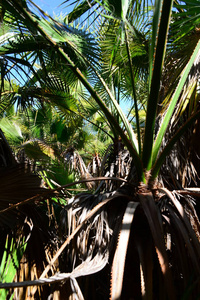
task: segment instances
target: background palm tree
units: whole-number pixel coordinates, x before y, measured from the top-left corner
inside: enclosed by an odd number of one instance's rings
[[[21,89],[24,93],[25,104],[36,99],[39,103],[48,102],[64,113],[72,111],[90,122],[95,123],[95,119],[90,119],[92,111],[104,120],[114,146],[108,150],[102,163],[100,174],[105,176],[93,194],[87,193],[76,195],[62,211],[55,250],[62,245],[40,276],[43,280],[39,281],[8,284],[7,287],[37,285],[46,284],[45,276],[57,275],[49,278],[51,283],[67,281],[62,287],[54,286],[52,293],[59,289],[61,299],[72,294],[80,299],[108,299],[110,293],[112,299],[128,299],[132,297],[147,299],[179,299],[183,297],[194,298],[199,292],[198,282],[200,277],[199,262],[200,255],[199,236],[199,220],[194,207],[195,199],[190,196],[200,196],[195,190],[188,190],[188,184],[198,184],[198,172],[195,167],[196,160],[179,149],[194,140],[198,130],[199,102],[198,60],[200,47],[198,26],[199,22],[198,1],[155,1],[151,7],[147,1],[92,1],[90,5],[86,1],[80,2],[66,18],[63,23],[32,14],[24,2],[6,0],[2,5],[2,20],[10,26],[7,35],[2,35],[2,46],[0,50],[3,74],[7,75],[13,69],[26,66],[32,75]],[[74,29],[73,22],[79,18],[83,19],[89,11],[88,26],[84,29]],[[130,106],[134,115],[124,115],[121,105],[125,99],[130,102]],[[191,142],[191,151],[199,152]],[[193,19],[192,27],[188,21],[187,16]],[[186,174],[193,175],[192,180],[188,180]],[[104,130],[103,126],[97,122],[98,128]],[[88,292],[87,285],[95,287]],[[32,295],[36,294],[36,289],[32,288]],[[109,291],[109,282],[111,278],[111,291]],[[59,64],[61,72],[56,72]],[[117,179],[121,184],[113,184]],[[60,187],[58,191],[64,191],[64,187]],[[61,275],[55,274],[59,268]],[[97,293],[101,286],[102,294]],[[96,181],[94,177],[87,181]],[[2,75],[2,92],[4,80]],[[190,126],[190,132],[185,132]]]

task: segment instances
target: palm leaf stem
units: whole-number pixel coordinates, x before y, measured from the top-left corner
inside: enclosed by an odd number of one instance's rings
[[[68,237],[56,253],[45,269],[41,275],[39,279],[41,279],[45,277],[52,266],[61,254],[66,247],[74,237],[80,230],[88,220],[92,217],[104,206],[109,202],[115,199],[119,196],[120,196],[120,192],[118,195],[117,193],[112,196],[108,198],[107,198],[96,205],[85,217],[82,221]],[[132,198],[130,196],[126,195],[126,198],[128,199]],[[35,293],[36,289],[34,289],[32,293],[33,294]]]
[[[119,77],[121,77],[119,73],[120,73],[119,71],[118,76],[119,76],[118,83],[117,97],[117,101],[120,106],[120,93],[121,87],[120,80],[121,78]],[[117,114],[117,118],[118,124],[120,122],[119,118],[119,114]]]
[[[53,40],[45,31],[28,11],[21,5],[20,5],[18,1],[14,0],[12,1],[19,10],[26,18],[40,33],[57,52],[60,56],[62,60],[66,63],[72,71],[82,83],[91,95],[95,100],[102,110],[107,118],[114,132],[117,132],[122,139],[124,143],[127,147],[134,161],[138,176],[138,180],[144,180],[144,176],[143,172],[142,163],[136,149],[133,145],[133,139],[129,140],[118,123],[105,104],[99,95],[94,89],[82,73],[70,58],[59,45],[55,42]],[[118,105],[116,99],[114,102],[119,112],[121,112],[121,109]],[[132,131],[129,123],[128,130]],[[125,117],[125,116],[122,112],[122,117]],[[126,117],[125,119],[126,122]]]
[[[188,119],[179,129],[176,133],[170,140],[166,146],[164,148],[155,162],[152,168],[151,175],[152,182],[154,180],[155,180],[164,161],[174,145],[191,125],[192,125],[192,123],[200,117],[200,110],[199,110]]]
[[[177,190],[176,192],[183,195],[189,195],[193,197],[200,197],[200,191],[196,190],[195,191],[195,187],[194,190],[189,190],[189,188],[185,188],[184,190]]]
[[[170,103],[165,116],[163,119],[161,124],[155,141],[153,147],[152,159],[152,163],[154,163],[157,157],[163,137],[167,129],[169,122],[174,110],[176,104],[179,98],[185,83],[187,79],[192,66],[193,66],[194,62],[200,51],[200,41],[199,41],[196,46],[194,51],[189,61],[182,72],[182,74],[176,89],[173,95]]]
[[[123,281],[125,266],[127,250],[131,231],[131,227],[137,206],[139,205],[139,202],[134,202],[130,201],[127,205],[122,222],[122,224],[119,236],[118,242],[113,261],[112,265],[111,288],[111,295],[110,300],[121,299],[121,294],[123,286]]]
[[[145,109],[146,100],[147,99],[143,100],[140,104],[139,111],[141,109],[145,111],[146,114],[146,107]],[[134,108],[134,104],[133,104],[130,109],[128,113],[127,117],[128,119],[131,113]],[[135,114],[132,114],[132,116],[130,120],[129,121],[130,123],[134,120],[135,116]]]
[[[134,133],[130,123],[129,122],[127,118],[123,112],[118,102],[114,97],[112,94],[112,93],[106,83],[100,75],[100,74],[97,73],[94,67],[90,65],[100,80],[107,92],[118,113],[119,117],[120,116],[123,123],[130,139],[131,140],[129,140],[137,154],[138,154],[139,150],[138,149],[138,142],[136,138],[135,133]],[[117,123],[119,124],[118,121]]]
[[[19,206],[20,206],[32,201],[41,201],[45,199],[49,196],[58,196],[58,192],[67,188],[78,184],[96,181],[107,181],[109,180],[118,181],[122,183],[127,183],[127,180],[123,179],[124,178],[112,177],[97,177],[93,178],[90,178],[84,179],[77,181],[64,185],[57,187],[59,188],[53,189],[47,189],[46,191],[42,191],[42,193],[29,198],[15,204],[4,209],[0,210],[0,214],[2,214],[10,210],[12,210]]]
[[[69,24],[73,22],[84,15],[85,13],[96,5],[96,1],[92,1],[88,2],[89,1],[84,1],[80,4],[76,5],[76,6],[73,10],[73,11],[68,14],[66,18]],[[80,25],[81,26],[84,22],[86,20],[83,20],[83,21]],[[68,1],[64,1],[62,4],[62,5],[67,2]],[[90,13],[89,18],[91,15]]]
[[[149,73],[149,90],[150,92],[151,84],[152,74],[153,70],[154,60],[154,53],[156,44],[156,40],[159,26],[159,22],[161,13],[161,9],[162,1],[158,0],[156,0],[155,6],[154,10],[155,9],[153,17],[152,32],[152,36],[150,50],[150,56]]]
[[[157,107],[159,91],[160,89],[160,84],[162,69],[165,53],[169,23],[171,12],[173,0],[164,0],[163,2],[162,11],[159,30],[158,35],[157,43],[155,53],[155,59],[152,78],[150,92],[147,107],[147,114],[146,119],[144,139],[143,146],[143,154],[142,159],[144,168],[150,171],[152,164],[152,151],[154,135],[155,123]]]
[[[133,68],[131,58],[129,45],[128,38],[128,33],[125,24],[125,36],[126,46],[128,58],[128,63],[129,63],[131,79],[132,87],[134,102],[135,113],[136,123],[137,133],[138,145],[138,149],[140,155],[141,153],[141,141],[140,130],[139,117],[137,101],[135,86],[135,81],[133,72]]]

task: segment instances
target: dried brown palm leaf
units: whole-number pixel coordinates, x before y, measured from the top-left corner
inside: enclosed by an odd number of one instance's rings
[[[18,267],[16,267],[15,272],[13,276],[15,275],[15,281],[22,280],[33,280],[39,276],[45,265],[47,265],[49,258],[56,249],[56,245],[54,240],[53,231],[52,229],[50,235],[50,229],[48,226],[48,218],[45,213],[45,210],[38,208],[39,205],[35,206],[30,204],[23,206],[20,211],[21,215],[21,218],[18,217],[17,221],[17,225],[11,230],[1,226],[1,237],[5,231],[9,233],[9,237],[13,239],[14,246],[21,237],[24,241],[23,247],[26,249],[21,250],[17,248],[17,251],[22,251],[21,256],[17,256],[18,260]],[[14,290],[14,299],[26,299],[30,291],[29,289]],[[41,291],[39,288],[38,293],[48,296],[50,288],[46,288]],[[10,289],[8,295],[12,295],[14,289]],[[53,266],[52,269],[57,267]],[[1,244],[2,246],[2,239]]]
[[[82,158],[78,152],[74,148],[70,148],[66,150],[63,155],[64,157],[65,163],[68,165],[69,169],[74,171],[78,174],[78,178],[84,179],[88,179],[92,178],[92,177],[91,173],[88,170]],[[88,189],[93,189],[94,187],[94,183],[92,182],[86,181],[85,183]]]
[[[200,176],[199,172],[200,168],[200,152],[198,140],[199,138],[199,120],[197,120],[195,124],[177,141],[171,152],[167,157],[165,162],[162,167],[161,172],[162,177],[166,184],[171,190],[176,188],[187,187],[194,185],[198,186],[200,181],[199,180]],[[174,109],[173,114],[169,122],[166,134],[162,141],[163,148],[175,133],[189,117],[199,109],[200,97],[199,95],[200,57],[199,53],[198,53],[191,68],[187,79],[179,96],[179,98]],[[181,68],[173,68],[173,75],[170,70],[172,65],[179,63],[184,65],[187,60],[188,50],[184,49],[178,51],[183,52],[181,56],[177,59],[177,53],[175,53],[175,57],[170,57],[163,75],[163,81],[160,98],[162,103],[160,105],[160,111],[157,122],[161,123],[163,118],[167,112],[166,105],[169,105],[171,94],[174,88],[174,84],[178,78]],[[193,35],[196,40],[200,38],[193,32],[190,39]],[[191,47],[189,51],[191,51]]]
[[[186,188],[192,186],[198,186],[200,177],[199,170],[199,166],[200,162],[199,157],[200,152],[199,151],[199,146],[193,141],[198,139],[195,129],[189,131],[174,145],[173,149],[166,159],[166,160],[161,169],[160,177],[160,181],[162,180],[165,186],[167,186],[170,190],[177,189]],[[169,134],[167,138],[169,138],[173,130],[169,130]],[[163,138],[163,147],[166,142]]]
[[[106,152],[102,160],[100,173],[104,176],[111,177],[117,177],[127,179],[130,174],[132,160],[130,154],[128,150],[124,149],[124,147],[120,140],[118,142],[118,140],[113,144],[112,144],[108,147]],[[120,187],[120,186],[117,182],[109,181],[108,181],[104,187],[105,190],[109,191],[113,191]]]
[[[0,244],[2,244],[4,235],[8,233],[14,244],[22,237],[25,239],[26,249],[23,255],[21,262],[18,261],[19,265],[15,279],[16,280],[25,280],[29,279],[33,280],[39,276],[45,264],[48,264],[47,256],[56,248],[54,244],[49,242],[53,239],[52,238],[47,227],[48,222],[48,218],[42,210],[41,207],[41,200],[44,194],[47,196],[47,190],[41,187],[41,180],[37,175],[32,173],[32,167],[27,164],[18,164],[14,158],[8,144],[1,131],[0,132],[1,138],[0,142],[2,163],[0,167],[0,178],[1,182],[0,191],[0,231],[2,239]],[[20,290],[16,290],[14,294],[14,299],[27,299],[29,291],[25,288]],[[10,293],[10,297],[13,291],[11,288]],[[41,294],[41,290],[37,290],[39,294]],[[44,296],[46,291],[42,291]],[[46,294],[48,297],[49,290]]]
[[[198,240],[199,234],[200,224],[198,218],[196,214],[194,214],[194,208],[192,207],[191,198],[190,201],[186,201],[186,197],[179,197],[178,193],[175,191],[172,193],[165,188],[160,188],[160,191],[165,193],[168,197],[170,199],[181,218],[183,222],[186,229],[191,237],[194,244],[193,246],[196,248],[196,254],[199,255],[200,253],[200,245]],[[196,224],[197,233],[195,233],[195,229],[191,226]],[[186,203],[181,204],[181,200]],[[191,220],[192,222],[194,224],[191,224]]]
[[[193,295],[192,297],[200,292],[198,285],[195,285],[195,281],[200,279],[200,272],[199,268],[200,256],[200,245],[198,239],[200,233],[199,228],[200,223],[193,206],[191,197],[187,199],[187,195],[181,196],[176,192],[171,193],[165,189],[165,195],[161,196],[159,202],[159,206],[162,213],[166,248],[169,256],[170,264],[173,274],[174,282],[176,282],[177,297],[178,299],[187,294],[187,290],[190,286]]]
[[[125,257],[124,274],[120,270],[118,286],[124,286],[120,289],[121,299],[127,299],[133,295],[147,299],[161,298],[166,292],[172,297],[180,299],[186,291],[192,276],[199,279],[200,273],[198,268],[199,256],[199,246],[198,242],[191,243],[187,236],[193,237],[194,223],[198,232],[199,224],[198,217],[189,218],[181,212],[186,211],[188,216],[194,211],[190,201],[182,199],[175,193],[171,194],[164,189],[160,189],[161,193],[147,193],[141,189],[137,197],[135,187],[126,185],[120,188],[118,192],[99,195],[83,194],[75,197],[68,207],[69,211],[67,239],[56,253],[38,280],[14,283],[6,286],[20,287],[19,286],[58,284],[70,280],[71,289],[67,283],[63,285],[68,291],[69,295],[73,293],[75,298],[80,297],[90,299],[86,286],[90,284],[97,288],[102,275],[105,283],[108,279],[110,270],[107,265],[109,253],[109,261],[114,263],[113,270],[122,262],[115,253],[115,248],[122,221],[122,228],[126,228],[128,223],[122,220],[128,201],[138,200],[133,204],[138,206],[134,213],[130,214],[131,219],[129,226],[130,239],[124,243]],[[56,269],[49,272],[56,262],[59,262],[60,274],[55,273]],[[98,273],[95,282],[90,283],[90,274]],[[101,299],[108,299],[108,286],[106,286],[107,291]],[[193,287],[192,293],[198,293],[198,285]],[[98,299],[95,289],[91,299]],[[32,295],[36,292],[36,288],[32,288]],[[177,283],[173,288],[172,281]],[[44,278],[48,274],[48,278]],[[113,299],[117,299],[114,295]]]
[[[75,199],[74,203],[70,204],[77,213],[78,218],[72,219],[72,232],[62,246],[57,252],[45,270],[40,277],[40,279],[29,282],[14,283],[9,286],[14,287],[40,285],[58,282],[65,281],[71,278],[74,285],[73,278],[77,278],[83,276],[95,273],[104,268],[108,261],[108,246],[110,243],[111,230],[108,225],[107,214],[105,210],[101,209],[110,202],[118,199],[124,195],[120,193],[108,194],[102,195],[102,197],[85,194]],[[63,264],[64,269],[71,267],[72,272],[66,273],[62,273],[46,279],[44,277],[49,271],[74,237],[76,245],[74,249],[74,255],[73,255],[65,261],[65,267]],[[74,291],[79,291],[78,282],[73,287]],[[89,228],[86,237],[83,235],[88,226],[89,223]],[[33,288],[32,295],[37,291]],[[74,223],[76,228],[73,231]],[[3,286],[8,288],[8,284]],[[116,227],[116,218],[114,222]],[[88,247],[84,247],[86,243]],[[71,260],[71,264],[69,264],[69,260]],[[60,266],[60,270],[62,270],[62,266]],[[111,209],[109,213],[111,215]],[[83,285],[82,287],[84,291]]]
[[[93,177],[97,177],[100,176],[101,163],[101,159],[99,155],[97,154],[99,153],[95,153],[95,155],[94,155],[92,160],[89,164],[87,168],[89,172]]]
[[[39,279],[40,276],[44,267],[47,266],[57,249],[58,245],[54,235],[49,230],[47,226],[47,222],[43,223],[42,220],[37,219],[38,223],[34,224],[33,228],[32,233],[28,242],[27,248],[24,254],[20,263],[20,266],[17,272],[14,282],[20,282],[33,281]],[[15,294],[15,299],[28,299],[32,292],[33,288],[32,286],[25,287],[14,290]],[[37,299],[42,297],[47,298],[53,293],[51,287],[47,285],[43,286],[38,286],[35,294]],[[50,268],[49,275],[54,274],[59,271],[57,262]]]
[[[166,251],[164,239],[161,214],[156,205],[152,194],[150,193],[139,193],[138,196],[143,209],[148,221],[151,232],[154,242],[159,262],[160,266],[164,279],[168,294],[170,299],[175,299],[175,290],[174,286],[171,272],[169,266],[169,262]]]
[[[1,129],[0,130],[0,168],[8,167],[12,166],[16,164],[16,161],[13,154],[11,149]]]
[[[23,209],[15,207],[15,209],[11,209],[6,211],[7,208],[12,208],[12,205],[14,205],[32,197],[42,195],[46,190],[40,186],[41,182],[39,177],[31,173],[29,167],[24,165],[20,165],[16,164],[17,165],[7,168],[1,168],[0,173],[1,186],[0,187],[0,211],[1,217],[0,224],[10,226],[12,227],[15,223],[17,218],[21,217],[26,212]],[[37,200],[36,198],[32,200]]]
[[[200,256],[200,246],[198,239],[200,231],[199,226],[200,224],[192,203],[192,199],[179,195],[175,192],[171,193],[163,188],[161,194],[158,193],[154,195],[141,190],[138,195],[140,202],[137,209],[134,213],[134,217],[131,226],[127,224],[123,225],[120,233],[119,244],[125,225],[130,235],[130,239],[120,245],[125,252],[126,261],[123,264],[124,258],[123,251],[121,251],[122,259],[120,258],[120,254],[117,249],[113,263],[114,275],[111,280],[111,299],[128,299],[134,295],[138,299],[162,299],[167,293],[170,298],[179,299],[187,293],[190,285],[192,290],[191,295],[199,294],[199,288],[195,281],[200,280],[200,272],[199,268]],[[134,195],[133,200],[138,198]],[[118,269],[123,265],[122,270]],[[165,195],[162,194],[165,190]]]
[[[200,181],[200,150],[198,141],[199,137],[200,122],[198,119],[191,128],[185,132],[183,136],[177,141],[173,148],[171,152],[167,157],[166,160],[161,169],[161,174],[164,181],[167,186],[171,189],[183,187],[188,187],[194,185],[198,186]],[[184,90],[178,102],[173,115],[172,119],[170,121],[167,132],[162,142],[163,148],[174,134],[181,126],[193,113],[199,109],[199,105],[200,101],[198,84],[199,71],[194,74],[193,76],[191,72],[190,81],[185,85]],[[158,123],[162,120],[162,116],[160,113]],[[199,68],[200,62],[198,62],[198,70]]]
[[[121,294],[122,290],[123,278],[125,266],[125,262],[128,244],[128,242],[130,234],[131,224],[132,224],[135,211],[139,203],[129,202],[126,209],[123,219],[122,224],[120,231],[119,239],[112,266],[112,270],[111,289],[111,295],[110,299],[120,299]]]

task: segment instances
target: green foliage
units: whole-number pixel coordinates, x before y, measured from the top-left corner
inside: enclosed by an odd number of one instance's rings
[[[11,282],[13,281],[20,264],[20,261],[25,251],[27,244],[25,241],[25,238],[20,238],[22,239],[16,242],[13,237],[12,239],[11,237],[11,241],[8,235],[5,242],[5,251],[4,249],[3,255],[1,259],[0,270],[0,281],[3,282]],[[7,295],[9,291],[4,289],[0,289],[0,296],[2,300],[3,300],[7,299]],[[13,299],[13,294],[12,296],[8,299]]]

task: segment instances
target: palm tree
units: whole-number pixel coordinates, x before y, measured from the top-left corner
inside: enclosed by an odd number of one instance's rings
[[[81,104],[91,102],[93,107],[98,107],[101,115],[110,129],[114,142],[113,159],[107,155],[107,172],[115,160],[122,158],[122,151],[125,146],[129,156],[127,167],[129,171],[124,178],[107,177],[95,179],[105,183],[93,194],[86,193],[76,196],[62,212],[63,220],[69,223],[62,233],[67,238],[44,271],[38,281],[5,284],[0,287],[10,287],[36,285],[66,281],[65,285],[60,289],[60,295],[72,294],[79,299],[109,299],[109,280],[111,279],[111,299],[162,299],[194,298],[199,292],[198,282],[200,277],[199,262],[200,256],[199,233],[199,220],[194,207],[195,199],[190,196],[199,196],[198,192],[187,188],[182,184],[184,176],[176,176],[183,165],[190,170],[182,151],[181,145],[187,146],[189,141],[193,140],[198,128],[199,109],[198,72],[200,44],[199,39],[199,18],[197,1],[154,1],[152,7],[148,6],[148,1],[84,1],[77,5],[67,17],[68,25],[52,20],[40,19],[16,0],[3,2],[3,8],[11,13],[13,25],[21,30],[0,47],[0,53],[7,62],[15,60],[16,65],[28,65],[40,84],[41,91],[44,82],[48,88],[48,79],[55,74],[47,68],[50,57],[56,59],[52,62],[53,66],[59,65],[66,69],[69,80],[67,95],[76,97],[75,93],[70,93],[70,83],[81,84],[83,98],[79,97]],[[78,16],[83,18],[89,10],[89,34],[79,30],[74,32],[72,24]],[[134,114],[134,127],[123,112],[120,105],[125,97],[133,104]],[[50,269],[58,261],[61,274],[55,274],[56,270],[51,270],[52,277],[45,279]],[[121,182],[120,187],[106,185],[107,179]],[[39,57],[42,71],[35,70],[36,57]],[[141,108],[145,116],[145,127],[141,127]],[[140,89],[145,88],[145,96],[140,98]],[[187,16],[193,19],[195,25],[190,26]],[[23,56],[27,53],[33,59],[28,61]],[[14,53],[22,53],[20,59],[14,57]],[[97,293],[100,287],[105,287],[102,294]],[[169,169],[175,176],[166,174]],[[3,64],[4,74],[8,66]],[[94,288],[88,291],[88,284]],[[96,17],[91,19],[92,12]],[[56,105],[53,98],[51,104]],[[190,128],[190,134],[185,132]],[[194,176],[193,183],[197,181]],[[39,92],[38,98],[42,98]],[[32,294],[37,290],[33,289]]]

